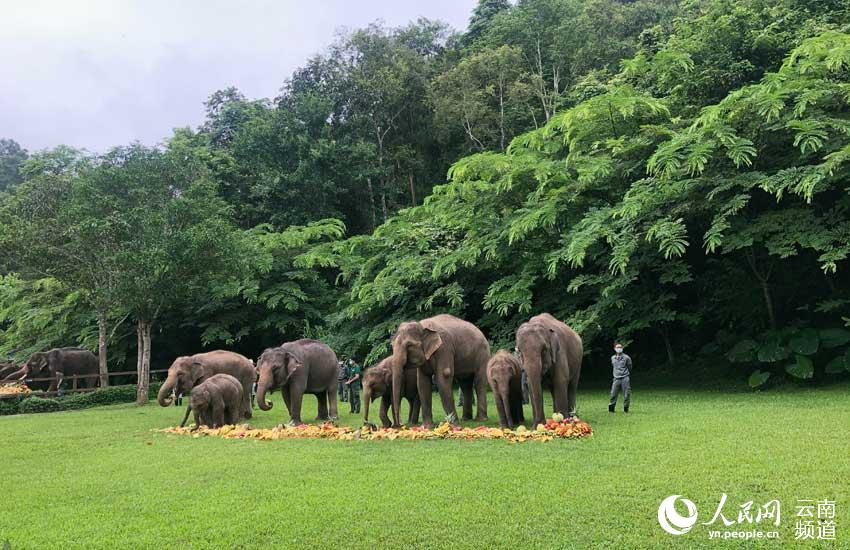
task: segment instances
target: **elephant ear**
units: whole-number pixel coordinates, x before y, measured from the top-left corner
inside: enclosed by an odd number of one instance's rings
[[[284,360],[284,378],[282,385],[287,383],[290,377],[303,367],[303,363],[299,357],[286,350]]]
[[[560,352],[560,344],[554,329],[549,328],[549,344],[548,348],[549,358],[549,368],[553,368],[557,364],[557,360]]]
[[[429,360],[433,354],[442,346],[443,342],[439,332],[423,323],[423,340],[422,342],[423,350],[426,360]]]
[[[193,361],[190,365],[189,369],[190,375],[192,380],[194,384],[197,384],[203,380],[205,374],[204,370],[204,366],[202,362],[198,361]]]

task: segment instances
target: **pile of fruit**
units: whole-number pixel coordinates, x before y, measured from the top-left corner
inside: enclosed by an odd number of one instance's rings
[[[0,386],[0,396],[25,395],[31,393],[31,389],[24,384],[4,384]]]
[[[463,428],[444,423],[432,430],[421,427],[415,427],[396,429],[367,426],[357,429],[345,426],[338,427],[330,423],[315,425],[279,426],[268,429],[252,428],[249,424],[229,425],[215,429],[203,427],[195,429],[188,427],[172,427],[157,431],[174,434],[190,435],[194,437],[211,436],[232,439],[248,439],[273,440],[295,438],[316,438],[349,441],[354,440],[425,440],[448,439],[470,440],[479,439],[500,439],[512,442],[539,441],[550,441],[556,438],[574,439],[592,436],[592,430],[589,424],[576,418],[565,419],[556,413],[553,418],[531,430],[521,426],[513,430],[482,426],[474,428]]]

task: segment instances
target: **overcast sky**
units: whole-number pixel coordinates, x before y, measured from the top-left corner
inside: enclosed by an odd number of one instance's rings
[[[136,140],[152,145],[171,135],[171,128],[200,124],[203,114],[203,101],[215,90],[234,85],[250,98],[274,97],[287,76],[313,54],[321,52],[341,27],[354,29],[380,18],[389,26],[402,25],[421,16],[445,21],[458,30],[464,28],[476,0],[230,0],[0,0],[0,136],[14,139],[30,151],[62,144],[97,151]]]

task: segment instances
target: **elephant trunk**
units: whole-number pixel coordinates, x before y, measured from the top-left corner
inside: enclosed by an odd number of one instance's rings
[[[172,393],[176,384],[176,377],[170,374],[162,385],[157,396],[157,400],[160,406],[167,407],[173,403]]]
[[[266,391],[271,385],[272,380],[271,369],[265,369],[261,371],[257,386],[257,393],[256,397],[259,408],[264,411],[272,410],[273,406],[272,402],[266,402]]]
[[[513,429],[515,420],[512,417],[510,395],[509,382],[500,384],[498,390],[500,395],[506,421],[509,428]]]
[[[394,355],[391,366],[392,378],[392,405],[393,419],[395,426],[401,426],[400,406],[402,390],[403,376],[403,371],[407,361],[406,353],[401,351]]]
[[[191,404],[188,404],[183,419],[181,422],[180,426],[181,428],[185,426],[188,420],[189,415],[192,410]],[[197,417],[197,412],[195,416]]]
[[[6,375],[3,381],[17,381],[27,377],[28,371],[27,367],[25,365],[15,370],[6,372]]]

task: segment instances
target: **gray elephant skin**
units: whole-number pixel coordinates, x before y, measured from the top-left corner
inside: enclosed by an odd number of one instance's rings
[[[487,367],[487,378],[493,393],[501,427],[513,429],[524,421],[523,405],[522,400],[521,364],[519,359],[506,350],[500,350],[490,358]]]
[[[568,326],[547,313],[543,313],[534,317],[519,327],[516,333],[516,346],[520,354],[523,368],[526,372],[533,412],[533,426],[546,422],[543,407],[542,386],[547,385],[551,388],[554,411],[567,416],[574,416],[576,411],[576,393],[580,375],[583,351],[582,341],[579,335]]]
[[[303,339],[286,343],[279,347],[266,349],[256,362],[259,375],[257,387],[257,403],[262,411],[269,411],[274,405],[266,399],[266,394],[280,388],[282,395],[290,416],[290,424],[300,424],[302,400],[305,393],[315,395],[318,401],[318,421],[334,420],[338,417],[337,404],[337,387],[338,365],[337,357],[331,348],[322,342],[310,339]]]
[[[252,417],[251,402],[251,388],[257,376],[252,361],[244,356],[234,352],[222,350],[214,351],[187,356],[177,357],[168,370],[167,378],[159,390],[157,398],[159,404],[164,407],[170,406],[173,402],[171,393],[188,395],[194,387],[212,376],[219,374],[229,374],[238,380],[243,390],[241,413],[242,418],[248,419]],[[181,426],[185,425],[191,410],[191,402],[187,407]]]
[[[55,348],[45,352],[37,352],[31,355],[25,365],[26,369],[26,376],[30,378],[52,378],[47,391],[52,392],[56,390],[65,378],[70,378],[75,375],[98,375],[99,371],[97,357],[90,351],[75,347],[65,347],[63,348]],[[98,376],[87,376],[78,380],[77,388],[94,388],[98,382]]]
[[[486,365],[489,358],[489,345],[483,333],[473,324],[448,314],[442,314],[421,320],[402,323],[392,337],[393,409],[394,418],[398,420],[403,381],[403,371],[407,368],[417,368],[417,383],[423,420],[425,427],[433,427],[431,384],[431,376],[434,375],[445,414],[452,423],[456,423],[458,418],[453,396],[452,383],[456,376],[460,380],[472,378],[475,386],[477,402],[477,421],[487,421],[487,392]]]
[[[387,357],[377,364],[367,369],[363,375],[363,381],[364,423],[368,423],[370,403],[376,399],[381,398],[379,414],[383,426],[388,429],[392,424],[388,416],[388,412],[392,407],[392,357]],[[413,367],[403,370],[402,397],[407,400],[410,408],[407,424],[414,425],[418,423],[420,406],[417,382],[417,371]],[[395,424],[399,424],[398,419],[394,418]]]
[[[193,388],[190,394],[190,406],[193,412],[196,427],[205,426],[217,428],[227,424],[235,424],[239,422],[243,399],[243,389],[239,380],[229,374],[217,374],[208,378]]]

